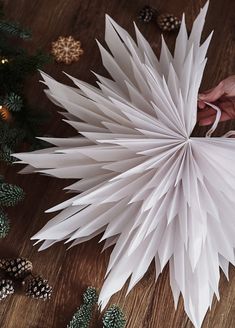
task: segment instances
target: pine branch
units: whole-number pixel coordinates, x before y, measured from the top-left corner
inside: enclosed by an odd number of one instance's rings
[[[0,31],[11,35],[17,37],[21,38],[25,40],[31,38],[31,33],[27,30],[23,29],[18,23],[11,22],[6,20],[1,20],[0,23]]]
[[[105,313],[102,320],[103,322],[103,328],[124,328],[126,325],[126,320],[124,315],[121,309],[116,305],[112,305]]]
[[[0,161],[6,162],[7,164],[11,164],[13,161],[13,157],[11,155],[12,151],[7,145],[3,145],[0,149]]]
[[[1,122],[0,120],[0,160],[4,161],[8,163],[11,163],[14,159],[11,155],[12,151],[15,150],[18,145],[25,137],[25,130],[20,127],[12,127],[8,124],[5,122]]]
[[[15,112],[20,111],[22,109],[23,105],[23,101],[21,97],[13,92],[11,92],[5,99],[3,103],[10,111]]]
[[[86,291],[83,295],[83,300],[84,304],[88,305],[92,305],[93,306],[96,302],[97,304],[98,298],[98,297],[96,289],[93,287],[88,287]]]
[[[17,73],[24,77],[28,75],[33,73],[39,69],[41,69],[44,65],[50,61],[51,57],[50,55],[42,53],[42,51],[38,50],[35,54],[31,55],[25,54],[24,53],[16,57],[14,63],[14,69],[19,72]]]
[[[0,238],[4,238],[8,235],[10,228],[10,222],[6,213],[0,208]]]
[[[19,202],[24,199],[24,191],[18,186],[6,183],[7,182],[4,182],[0,183],[0,206],[2,206],[7,207],[16,205]]]
[[[96,290],[92,287],[88,287],[86,291],[83,295],[83,303],[76,312],[73,317],[67,328],[88,328],[89,326],[90,321],[92,317],[92,311],[94,306],[97,302],[98,298]]]

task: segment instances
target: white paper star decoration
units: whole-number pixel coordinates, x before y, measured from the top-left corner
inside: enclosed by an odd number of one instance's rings
[[[135,25],[137,44],[124,29],[107,16],[105,38],[111,54],[99,44],[103,63],[113,80],[97,75],[99,88],[70,77],[78,88],[73,88],[57,82],[49,76],[42,74],[48,89],[46,93],[53,102],[67,110],[67,122],[79,132],[80,136],[71,138],[42,138],[52,143],[54,147],[30,153],[15,154],[22,162],[31,165],[24,168],[23,173],[35,171],[61,178],[74,178],[79,180],[65,189],[76,191],[76,196],[56,206],[48,211],[63,210],[32,238],[44,242],[40,249],[44,249],[61,240],[72,241],[74,246],[103,232],[102,240],[106,239],[105,248],[114,245],[107,271],[107,275],[99,299],[104,307],[112,295],[120,290],[130,276],[129,290],[133,288],[146,272],[154,258],[157,277],[169,260],[171,286],[176,306],[180,292],[184,300],[185,311],[195,326],[199,328],[215,294],[219,297],[218,287],[221,267],[227,276],[229,262],[234,264],[235,230],[234,220],[235,198],[235,139],[217,138],[194,138],[190,137],[196,122],[198,92],[206,62],[205,56],[212,35],[200,46],[200,40],[208,5],[206,4],[196,19],[189,37],[186,29],[184,15],[176,43],[173,57],[163,39],[159,61],[149,45]]]

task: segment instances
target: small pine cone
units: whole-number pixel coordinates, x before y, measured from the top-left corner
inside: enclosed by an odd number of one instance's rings
[[[10,277],[21,280],[22,279],[23,279],[27,276],[32,272],[32,263],[28,260],[24,258],[18,258],[14,259],[1,259],[0,262],[0,269],[4,271]]]
[[[158,16],[157,21],[157,23],[159,27],[162,31],[169,31],[167,32],[173,31],[179,29],[181,22],[177,17],[171,14],[165,13],[167,14],[162,14]]]
[[[4,299],[9,295],[14,293],[14,289],[12,280],[6,279],[1,279],[0,282],[0,300],[3,300]]]
[[[139,12],[138,15],[138,19],[143,22],[146,23],[148,23],[152,20],[156,13],[155,9],[152,8],[148,6],[143,7]]]
[[[35,299],[43,299],[44,301],[48,299],[50,299],[52,292],[52,288],[48,283],[48,281],[39,276],[33,278],[26,282],[26,295]]]

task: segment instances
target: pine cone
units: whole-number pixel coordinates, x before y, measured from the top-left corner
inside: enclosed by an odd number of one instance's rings
[[[6,213],[4,213],[4,211],[0,209],[0,238],[5,238],[7,235],[10,229],[10,223],[8,217]]]
[[[27,276],[32,272],[32,263],[28,260],[24,258],[18,258],[14,259],[1,259],[0,262],[0,269],[4,270],[8,276],[9,276],[16,279],[23,279]]]
[[[0,300],[3,300],[4,299],[9,295],[14,293],[14,289],[12,280],[6,279],[1,279],[0,282]]]
[[[156,13],[155,9],[152,8],[148,6],[143,7],[139,12],[138,15],[138,19],[143,22],[148,23],[152,20]]]
[[[159,15],[157,19],[157,23],[160,29],[164,31],[168,31],[168,32],[179,29],[181,22],[177,17],[171,14],[165,13],[167,14],[163,14]]]
[[[52,292],[52,288],[48,283],[48,281],[39,276],[38,276],[34,278],[33,278],[26,282],[26,295],[35,299],[41,299],[45,300],[50,299]]]

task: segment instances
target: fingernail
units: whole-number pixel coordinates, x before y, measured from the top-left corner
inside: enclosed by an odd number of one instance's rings
[[[198,98],[202,100],[205,99],[205,95],[204,94],[200,94],[199,93]]]

